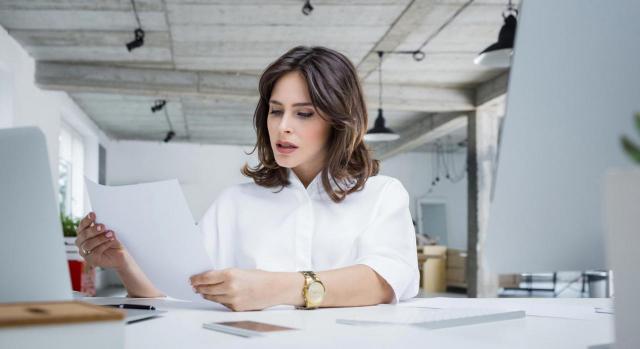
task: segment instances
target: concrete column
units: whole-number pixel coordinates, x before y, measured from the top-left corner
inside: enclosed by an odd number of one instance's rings
[[[477,252],[479,228],[478,217],[478,173],[477,150],[477,123],[476,112],[466,114],[468,118],[467,129],[467,137],[468,141],[467,148],[467,163],[468,203],[468,226],[467,249],[466,277],[467,289],[467,296],[471,298],[477,297],[478,290],[477,283],[478,271]]]
[[[500,127],[505,111],[505,104],[506,96],[503,95],[479,107],[476,112],[476,150],[477,172],[477,226],[478,230],[477,239],[477,264],[478,268],[476,297],[496,297],[498,292],[498,275],[493,272],[487,262],[483,252],[488,233],[488,222],[495,179],[498,151]]]

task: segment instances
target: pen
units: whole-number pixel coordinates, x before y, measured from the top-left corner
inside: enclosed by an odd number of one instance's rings
[[[154,306],[146,305],[126,304],[112,304],[106,306],[114,307],[122,309],[130,309],[149,310],[156,310]]]

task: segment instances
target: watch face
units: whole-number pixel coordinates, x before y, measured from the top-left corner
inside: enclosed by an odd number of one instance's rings
[[[308,292],[308,298],[310,302],[314,304],[318,304],[322,302],[324,295],[325,291],[324,287],[321,283],[317,282],[313,282],[309,285]]]

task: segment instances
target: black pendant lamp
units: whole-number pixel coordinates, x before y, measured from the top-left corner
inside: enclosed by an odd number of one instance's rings
[[[379,68],[378,66],[379,78],[378,80],[379,84],[379,103],[378,114],[374,124],[374,127],[367,131],[364,137],[364,140],[369,142],[390,141],[397,140],[400,136],[385,126],[385,120],[383,115],[382,102],[382,82],[381,65],[382,61],[383,51],[378,51],[379,61]]]
[[[515,37],[517,24],[517,17],[518,12],[513,6],[511,0],[509,0],[508,7],[506,11],[503,14],[504,23],[499,34],[498,41],[485,49],[473,60],[475,64],[493,68],[508,68],[511,63],[511,58],[513,51]]]

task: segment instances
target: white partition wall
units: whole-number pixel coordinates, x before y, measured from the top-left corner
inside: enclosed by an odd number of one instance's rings
[[[516,41],[515,54],[510,79],[506,116],[500,148],[495,195],[492,203],[486,247],[491,265],[499,272],[528,272],[566,270],[582,270],[605,267],[603,228],[603,188],[605,172],[611,167],[631,166],[620,145],[620,135],[635,133],[632,121],[633,112],[640,111],[640,20],[640,1],[570,1],[536,0],[523,2]]]

